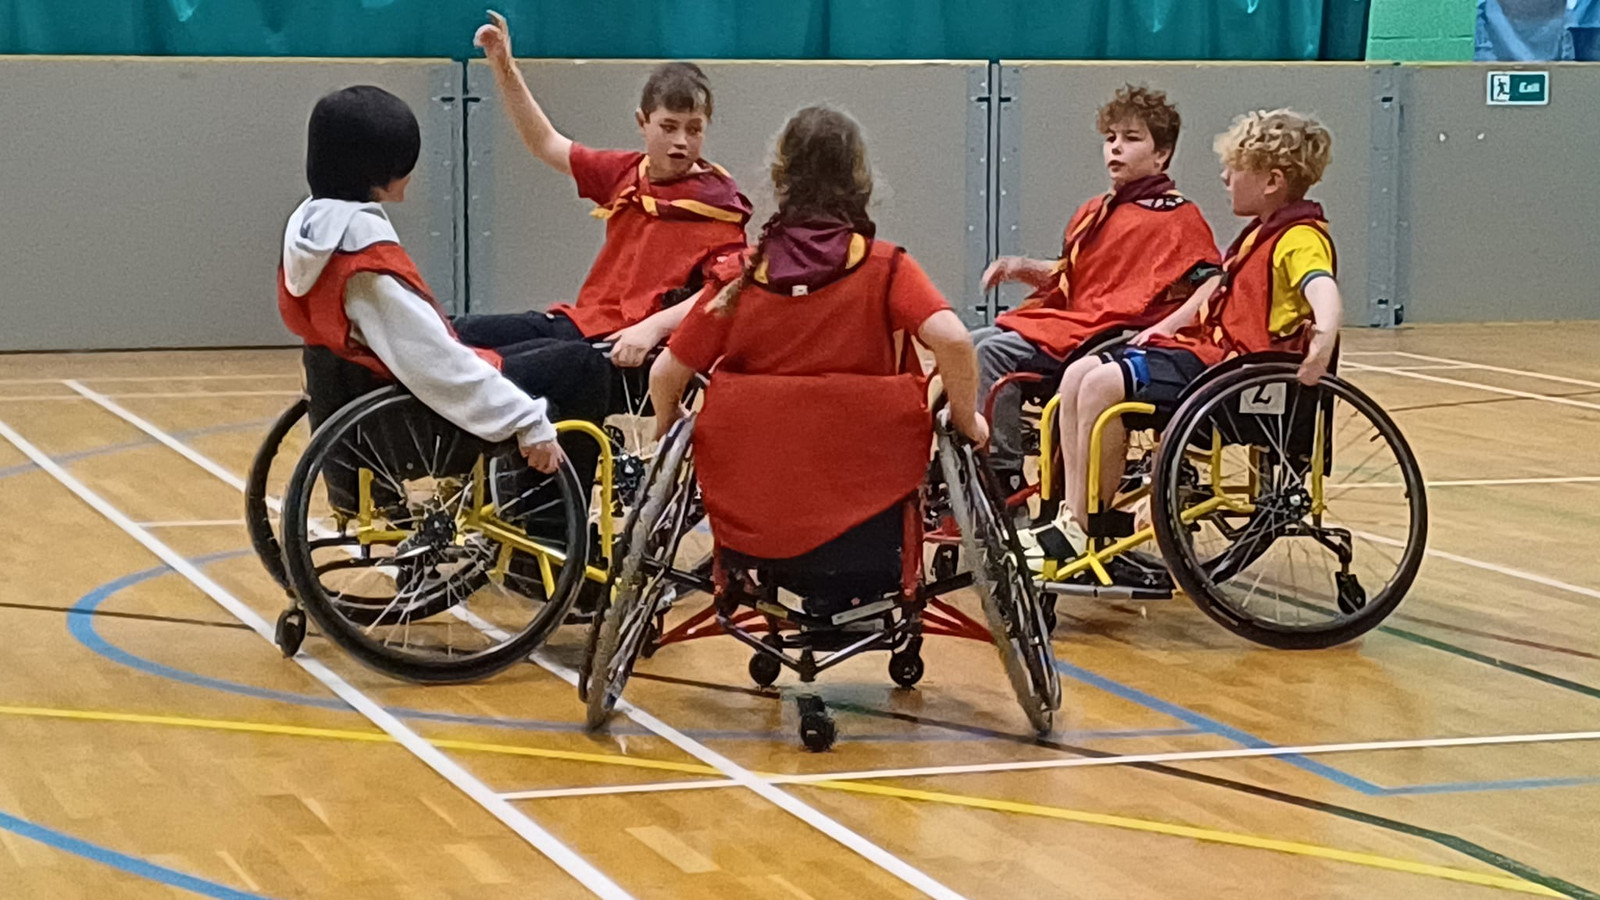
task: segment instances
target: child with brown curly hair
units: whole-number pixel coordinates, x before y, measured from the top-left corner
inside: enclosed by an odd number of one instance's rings
[[[1323,208],[1304,196],[1321,179],[1331,159],[1331,134],[1316,118],[1287,109],[1242,114],[1215,142],[1234,213],[1252,219],[1226,253],[1220,283],[1202,288],[1179,309],[1117,351],[1084,359],[1068,367],[1060,387],[1060,422],[1067,503],[1078,526],[1088,527],[1086,503],[1089,440],[1094,423],[1107,408],[1126,399],[1152,403],[1161,418],[1172,415],[1186,388],[1208,368],[1241,355],[1274,351],[1300,356],[1299,381],[1314,386],[1329,369],[1342,315],[1342,300],[1335,279],[1335,255]],[[1127,451],[1126,432],[1119,421],[1112,421],[1103,433],[1100,497],[1111,498],[1117,488]]]
[[[994,326],[974,332],[980,363],[980,398],[985,398],[1000,379],[1019,370],[1057,378],[1070,354],[1092,336],[1122,325],[1134,330],[1152,325],[1171,313],[1220,269],[1215,240],[1198,207],[1184,199],[1167,173],[1181,128],[1180,114],[1164,92],[1126,84],[1098,112],[1096,128],[1104,136],[1103,153],[1111,190],[1086,201],[1068,221],[1059,260],[1000,257],[983,274],[985,290],[1002,281],[1020,281],[1037,289],[1019,308],[999,316]],[[1008,491],[1022,488],[1021,397],[1018,388],[1002,389],[994,403],[991,464]]]

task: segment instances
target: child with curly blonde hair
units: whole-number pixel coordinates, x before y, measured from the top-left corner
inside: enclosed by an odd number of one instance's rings
[[[1305,198],[1307,191],[1321,179],[1332,157],[1329,129],[1312,117],[1286,108],[1242,114],[1215,142],[1234,213],[1252,219],[1225,254],[1222,279],[1206,284],[1175,312],[1134,338],[1128,347],[1069,365],[1061,384],[1060,422],[1067,503],[1079,527],[1089,528],[1086,504],[1089,439],[1094,423],[1105,410],[1126,399],[1154,404],[1159,418],[1171,417],[1186,388],[1209,367],[1248,353],[1287,352],[1300,357],[1299,381],[1314,386],[1328,370],[1342,315],[1342,300],[1335,279],[1335,254],[1322,206]],[[1111,499],[1119,483],[1127,450],[1126,430],[1115,420],[1104,429],[1100,496]]]

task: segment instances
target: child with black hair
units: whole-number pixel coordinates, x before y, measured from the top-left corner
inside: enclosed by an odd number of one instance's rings
[[[306,174],[312,195],[293,212],[285,229],[278,290],[279,309],[288,328],[312,347],[323,347],[385,379],[395,379],[431,409],[464,430],[488,442],[515,438],[531,467],[553,473],[564,457],[552,422],[557,416],[602,421],[608,400],[610,369],[603,356],[584,344],[551,344],[505,356],[463,345],[400,242],[382,204],[403,201],[422,145],[418,122],[405,102],[379,87],[355,86],[326,95],[316,105],[309,119]]]
[[[606,239],[573,305],[560,304],[547,311],[463,316],[456,323],[464,340],[475,346],[501,347],[533,339],[610,340],[612,361],[621,368],[637,368],[686,316],[713,260],[743,246],[751,206],[726,170],[701,158],[701,145],[712,115],[714,99],[705,73],[691,62],[670,62],[656,67],[645,85],[635,115],[645,151],[594,150],[557,132],[533,96],[512,55],[508,24],[498,13],[489,12],[491,23],[480,27],[474,38],[491,63],[503,105],[530,152],[551,168],[574,179],[579,195],[599,205],[592,213],[606,222]]]

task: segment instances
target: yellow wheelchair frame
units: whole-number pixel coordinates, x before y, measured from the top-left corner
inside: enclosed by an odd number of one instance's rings
[[[1102,588],[1114,585],[1105,563],[1154,539],[1154,527],[1148,525],[1133,534],[1099,547],[1100,539],[1090,538],[1082,553],[1070,560],[1044,558],[1039,579],[1045,590],[1063,590],[1079,586],[1060,583],[1089,570]],[[1213,429],[1213,443],[1209,451],[1187,451],[1210,463],[1212,497],[1182,511],[1181,520],[1187,525],[1222,508],[1242,514],[1253,514],[1260,485],[1257,461],[1260,450],[1252,445],[1248,482],[1241,485],[1222,484],[1222,457],[1225,447],[1220,434]],[[1102,448],[1105,427],[1114,420],[1129,414],[1154,414],[1155,406],[1141,402],[1121,402],[1105,410],[1096,420],[1090,435],[1086,502],[1092,514],[1102,511],[1103,503],[1100,493]],[[1039,491],[1040,500],[1052,500],[1063,485],[1056,469],[1057,429],[1060,395],[1056,393],[1044,406],[1040,414]],[[1320,416],[1315,418],[1310,474],[1311,514],[1318,517],[1324,510],[1324,423]],[[1136,503],[1151,493],[1149,484],[1123,497],[1121,507]],[[1153,454],[1159,451],[1159,441],[1149,452]]]
[[[501,519],[495,514],[494,505],[485,495],[486,476],[484,456],[479,454],[472,471],[473,499],[456,516],[456,543],[463,544],[468,533],[476,532],[494,540],[500,547],[496,563],[489,575],[498,582],[503,579],[515,551],[520,550],[537,560],[545,590],[552,595],[556,588],[555,570],[568,562],[565,552],[545,546],[527,535],[524,530]],[[579,433],[595,441],[600,450],[598,473],[601,496],[598,522],[601,541],[601,566],[585,563],[585,579],[599,583],[610,581],[610,561],[615,535],[615,518],[613,511],[615,459],[611,440],[602,429],[587,421],[570,420],[555,423],[557,434]],[[362,546],[397,543],[411,536],[409,532],[374,526],[376,508],[372,498],[373,470],[363,466],[358,469],[358,506],[354,518],[356,526],[355,537]]]

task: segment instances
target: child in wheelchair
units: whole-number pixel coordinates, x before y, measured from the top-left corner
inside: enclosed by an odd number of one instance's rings
[[[1140,424],[1159,427],[1173,416],[1191,385],[1212,367],[1249,354],[1284,352],[1299,360],[1298,381],[1315,386],[1331,365],[1342,313],[1332,242],[1322,207],[1304,196],[1321,178],[1330,160],[1331,136],[1316,119],[1287,109],[1242,114],[1216,142],[1234,212],[1252,219],[1225,254],[1222,279],[1206,284],[1175,312],[1130,340],[1127,347],[1077,361],[1067,368],[1060,385],[1059,423],[1067,506],[1076,525],[1090,538],[1119,538],[1134,533],[1133,514],[1108,508],[1121,481],[1128,452],[1128,429],[1120,418],[1112,418],[1103,429],[1097,490],[1107,510],[1088,508],[1091,437],[1098,418],[1113,406],[1128,400],[1154,405],[1154,420]]]
[[[1111,190],[1084,202],[1067,223],[1059,260],[1000,257],[983,274],[985,291],[1002,282],[1017,281],[1033,287],[1035,292],[1016,309],[1000,315],[993,326],[973,332],[980,365],[980,398],[993,404],[989,411],[993,433],[989,459],[1003,487],[1013,494],[1024,488],[1022,402],[1023,386],[1000,382],[1018,372],[1042,376],[1043,393],[1048,396],[1066,364],[1095,336],[1124,329],[1130,333],[1154,324],[1179,307],[1196,289],[1220,271],[1215,240],[1198,207],[1179,194],[1168,172],[1180,131],[1181,117],[1164,92],[1125,84],[1098,112],[1096,128],[1104,137],[1102,148]]]
[[[897,245],[875,238],[875,226],[866,210],[873,186],[860,129],[849,115],[817,106],[795,114],[779,137],[772,171],[779,204],[752,252],[723,259],[715,273],[721,289],[692,312],[652,369],[652,393],[662,433],[680,414],[679,395],[695,371],[712,371],[694,436],[697,472],[718,548],[742,570],[781,560],[783,570],[821,572],[841,584],[867,577],[857,590],[823,591],[808,599],[815,613],[830,616],[851,603],[882,596],[881,584],[898,585],[903,536],[899,511],[916,496],[927,470],[931,435],[926,390],[910,337],[928,345],[939,365],[956,427],[977,443],[986,439],[986,425],[977,411],[975,358],[967,332],[919,265]]]
[[[355,86],[329,94],[318,101],[309,120],[306,174],[311,194],[290,217],[284,232],[277,301],[286,326],[304,341],[313,428],[354,397],[384,383],[398,382],[447,423],[487,443],[515,440],[528,466],[542,473],[555,472],[567,455],[557,441],[554,420],[561,417],[600,421],[606,410],[610,371],[603,357],[584,345],[549,345],[508,356],[464,345],[401,244],[382,204],[403,201],[420,151],[419,123],[405,102],[378,87]],[[584,479],[594,466],[594,449],[576,443],[571,453]]]
[[[797,670],[802,681],[861,651],[891,648],[890,675],[907,688],[921,677],[922,614],[937,606],[922,582],[922,496],[933,432],[925,379],[911,340],[929,347],[941,373],[951,424],[971,442],[982,445],[988,428],[977,409],[976,358],[966,330],[918,264],[900,247],[879,239],[867,209],[873,185],[860,128],[846,113],[813,106],[794,115],[778,137],[772,173],[778,206],[752,251],[724,259],[714,271],[716,292],[692,311],[652,369],[652,396],[660,431],[675,446],[684,442],[680,396],[695,372],[710,372],[701,410],[691,422],[694,470],[715,544],[715,611],[720,627],[756,650],[749,671],[759,684],[772,684],[783,665]],[[1000,561],[965,581],[979,586],[991,627],[978,633],[997,644],[1035,729],[1047,730],[1058,701],[1047,636],[1025,579],[1021,596],[989,584]],[[599,725],[626,677],[628,662],[617,663],[615,629],[599,636],[594,664],[599,686],[589,686],[590,725]],[[830,745],[834,728],[819,699],[801,696],[801,738],[814,751]],[[605,622],[626,620],[627,575]],[[1021,558],[991,536],[979,558]],[[971,494],[979,470],[963,446],[963,485]],[[758,639],[739,624],[764,617],[765,636]],[[949,434],[941,430],[940,445],[956,453]]]
[[[656,67],[644,86],[634,118],[646,145],[644,151],[593,149],[556,132],[515,64],[507,21],[491,11],[491,23],[480,27],[474,39],[491,63],[503,107],[532,153],[553,170],[572,177],[580,196],[597,204],[592,214],[606,222],[605,241],[573,304],[560,304],[547,311],[462,316],[454,322],[468,345],[495,349],[525,347],[531,341],[605,342],[610,359],[618,368],[613,411],[636,414],[637,408],[621,394],[644,395],[642,364],[686,316],[704,281],[705,269],[717,257],[743,247],[751,206],[726,170],[700,157],[702,143],[713,113],[713,97],[709,80],[697,65],[673,61]]]

